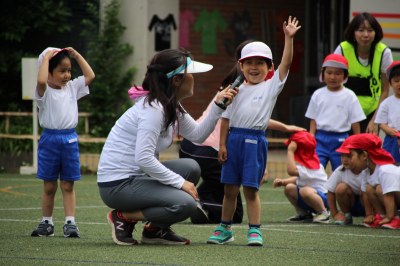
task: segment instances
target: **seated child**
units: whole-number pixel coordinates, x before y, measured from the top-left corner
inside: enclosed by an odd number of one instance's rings
[[[316,143],[315,138],[308,132],[302,131],[292,134],[286,144],[288,145],[287,162],[287,171],[290,177],[285,179],[275,179],[273,185],[275,187],[285,186],[284,191],[285,195],[296,210],[297,215],[289,218],[288,222],[306,222],[329,223],[329,213],[327,209],[328,205],[325,184],[327,180],[327,175],[316,154]],[[313,218],[313,212],[315,215]]]
[[[400,204],[400,168],[394,164],[394,159],[387,151],[382,148],[382,142],[380,138],[373,134],[364,133],[350,136],[344,145],[338,151],[349,151],[350,157],[350,168],[360,171],[368,168],[369,173],[362,183],[362,191],[366,192],[368,199],[376,212],[375,217],[370,223],[363,223],[367,227],[375,228],[380,227],[392,229],[400,229],[400,219],[397,211]]]
[[[367,173],[364,171],[351,169],[349,165],[350,155],[347,151],[341,152],[341,159],[342,165],[335,170],[328,179],[326,184],[326,188],[328,191],[328,203],[330,212],[335,224],[340,225],[349,225],[353,223],[353,216],[364,216],[365,212],[362,198],[361,185],[362,180],[366,177]],[[372,211],[372,207],[368,204],[368,210]],[[340,210],[338,210],[337,205],[339,205]],[[345,139],[344,143],[346,143]]]

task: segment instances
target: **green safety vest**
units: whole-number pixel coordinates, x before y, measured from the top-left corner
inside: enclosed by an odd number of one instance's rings
[[[345,86],[354,91],[366,116],[367,116],[376,110],[378,106],[380,97],[382,91],[381,76],[381,68],[383,53],[387,46],[380,42],[376,45],[373,59],[371,64],[364,66],[360,64],[356,55],[354,47],[351,43],[345,41],[340,44],[343,56],[348,60],[348,80]]]

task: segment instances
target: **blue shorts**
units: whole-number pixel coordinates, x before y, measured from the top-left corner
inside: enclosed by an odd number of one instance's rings
[[[227,145],[228,159],[222,167],[221,180],[222,184],[241,185],[258,189],[266,168],[268,143],[263,130],[256,130],[240,128],[230,128],[230,130],[227,141]]]
[[[79,152],[78,137],[75,129],[55,130],[45,129],[42,135],[41,135],[38,147],[38,165],[37,178],[47,181],[53,181],[58,179],[68,181],[73,181],[80,180],[81,175],[80,172],[80,163]]]
[[[322,130],[317,130],[315,137],[317,143],[316,152],[319,158],[321,164],[326,168],[329,161],[330,161],[333,171],[342,164],[341,161],[341,154],[335,151],[341,146],[343,142],[348,136],[347,132],[342,133],[334,132],[330,132]]]
[[[352,216],[359,217],[364,217],[365,215],[365,210],[363,205],[361,201],[361,197],[359,195],[355,195],[355,199],[354,204],[351,208],[350,213],[351,211]]]
[[[396,163],[400,163],[400,148],[397,141],[397,137],[393,137],[389,135],[386,135],[383,142],[382,148],[389,152],[392,156],[395,159]]]
[[[304,210],[314,213],[316,213],[316,211],[312,208],[306,204],[300,195],[299,190],[300,189],[298,185],[297,188],[297,201],[298,207]],[[322,192],[316,189],[317,193],[323,201],[324,205],[326,209],[329,209],[328,204],[327,194]]]

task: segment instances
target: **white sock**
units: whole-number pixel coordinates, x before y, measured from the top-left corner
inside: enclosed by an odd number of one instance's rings
[[[42,222],[47,220],[49,224],[54,225],[53,220],[53,218],[51,217],[47,217],[43,216],[42,218]]]
[[[75,217],[73,216],[66,216],[65,219],[65,224],[69,221],[71,221],[72,224],[75,224]]]
[[[327,215],[329,215],[329,212],[326,210],[324,210],[320,213]]]

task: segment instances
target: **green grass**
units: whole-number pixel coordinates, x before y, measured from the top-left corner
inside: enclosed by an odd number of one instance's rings
[[[54,215],[55,223],[55,236],[47,238],[31,238],[30,233],[37,225],[41,216],[41,204],[42,182],[33,176],[26,176],[1,174],[0,182],[0,265],[176,265],[398,265],[400,261],[400,230],[369,229],[358,225],[342,227],[333,225],[297,224],[289,224],[284,221],[294,213],[293,208],[289,205],[280,188],[276,189],[271,188],[270,183],[263,186],[260,192],[262,204],[262,220],[265,245],[261,247],[246,247],[247,216],[242,225],[234,225],[235,241],[227,245],[211,245],[205,244],[215,225],[195,226],[186,221],[172,226],[176,232],[191,239],[190,246],[151,246],[147,245],[129,246],[116,246],[111,239],[111,230],[105,217],[109,210],[103,203],[98,194],[95,176],[84,176],[82,180],[76,183],[77,205],[77,222],[81,232],[81,239],[67,239],[62,236],[62,227],[64,220],[61,192],[57,192]],[[143,225],[139,224],[136,228],[135,237],[139,240]],[[356,218],[355,223],[360,224],[362,219]]]

